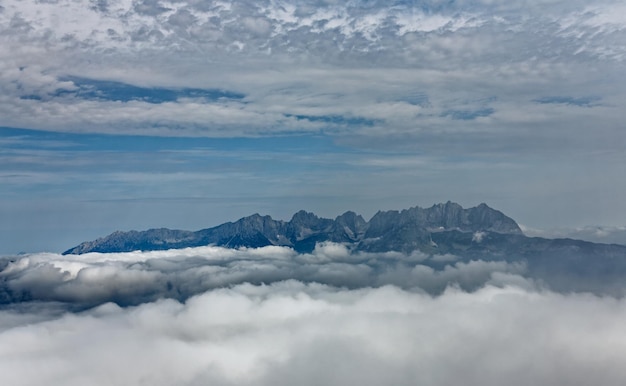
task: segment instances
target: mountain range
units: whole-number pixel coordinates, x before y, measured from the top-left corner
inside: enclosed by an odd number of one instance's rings
[[[579,290],[602,293],[611,292],[611,287],[620,288],[626,275],[626,245],[603,244],[565,238],[551,239],[525,236],[517,223],[511,218],[485,204],[466,209],[452,201],[427,208],[415,207],[399,211],[378,211],[368,222],[356,213],[349,211],[333,219],[321,218],[310,212],[299,211],[288,221],[275,220],[270,217],[256,214],[214,227],[195,231],[173,230],[161,228],[144,231],[117,232],[94,241],[85,242],[64,252],[68,254],[123,252],[139,250],[162,250],[213,245],[234,248],[246,247],[253,248],[275,245],[290,247],[300,253],[311,253],[319,243],[331,242],[345,244],[353,254],[365,256],[371,253],[399,252],[407,256],[418,254],[424,258],[421,264],[429,266],[436,270],[444,270],[448,264],[467,263],[478,260],[497,263],[504,262],[522,265],[530,277],[549,284],[551,288],[564,291]]]
[[[354,250],[373,252],[398,251],[408,253],[417,250],[429,253],[437,253],[437,243],[434,239],[443,240],[448,232],[457,232],[461,235],[470,234],[473,238],[492,233],[514,235],[522,235],[521,229],[514,220],[484,204],[466,210],[456,203],[448,202],[427,208],[415,207],[400,211],[379,211],[368,222],[356,213],[349,211],[333,219],[321,218],[312,213],[301,210],[293,215],[290,221],[273,220],[270,216],[255,214],[211,228],[195,231],[172,230],[164,228],[142,231],[116,232],[106,237],[83,243],[68,250],[63,254],[79,254],[91,252],[125,252],[137,250],[160,250],[212,245],[228,247],[260,247],[272,245],[293,247],[297,252],[311,252],[318,242],[350,243]]]

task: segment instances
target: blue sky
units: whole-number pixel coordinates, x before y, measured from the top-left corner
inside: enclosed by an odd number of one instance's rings
[[[485,202],[533,229],[578,228],[588,225],[604,225],[606,230],[626,226],[625,138],[624,125],[626,38],[626,7],[622,1],[539,0],[531,2],[486,1],[270,1],[4,0],[0,10],[0,253],[58,251],[114,231],[158,227],[201,229],[257,212],[285,220],[302,208],[330,218],[350,209],[369,217],[379,210],[426,206],[450,200],[469,206]]]

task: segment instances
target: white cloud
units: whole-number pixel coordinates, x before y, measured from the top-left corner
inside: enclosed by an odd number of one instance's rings
[[[605,193],[623,190],[623,128],[625,36],[623,2],[615,0],[587,2],[578,0],[414,2],[260,1],[178,1],[4,0],[0,14],[0,109],[1,125],[64,132],[206,137],[267,137],[305,133],[328,137],[349,154],[357,148],[351,168],[298,175],[306,183],[267,188],[268,195],[315,196],[321,210],[332,208],[365,210],[403,203],[414,206],[416,195],[426,203],[449,198],[467,203],[485,201],[502,208],[512,208],[534,226],[566,226],[580,201],[602,206],[601,215],[590,208],[580,222],[622,225],[625,208],[618,195]],[[66,76],[115,81],[146,88],[156,87],[172,90],[188,87],[225,90],[244,94],[243,100],[207,100],[184,97],[163,103],[98,99],[68,92],[77,88]],[[36,171],[12,162],[2,173],[17,182],[10,194],[20,195],[25,181],[45,181]],[[536,102],[556,98],[595,101],[585,105]],[[128,165],[111,163],[112,177]],[[57,170],[58,181],[79,177]],[[595,180],[580,189],[580,174]],[[197,224],[204,220],[191,209],[188,216]],[[50,196],[46,192],[30,201],[31,206]],[[388,167],[387,173],[370,174],[372,168]],[[491,163],[503,167],[495,176]],[[206,193],[206,189],[192,189],[193,195]],[[181,165],[181,174],[192,175]],[[167,197],[185,195],[181,190]],[[297,205],[309,207],[303,198]],[[341,199],[325,200],[330,195]]]
[[[490,160],[507,155],[520,165],[537,154],[546,157],[537,163],[547,164],[562,156],[583,170],[588,163],[573,158],[578,155],[601,150],[622,152],[622,127],[624,38],[623,1],[603,0],[593,2],[556,0],[524,2],[491,1],[421,2],[411,5],[378,1],[363,3],[304,1],[207,2],[203,1],[41,1],[5,0],[0,17],[0,113],[4,125],[65,131],[205,136],[262,136],[280,133],[326,133],[350,146],[408,152],[426,162],[422,169],[433,167],[428,158],[433,153],[463,157],[485,156]],[[73,86],[59,79],[66,74],[125,82],[144,87],[218,87],[246,94],[244,103],[206,103],[194,99],[162,104],[84,100],[55,96],[56,90]],[[599,97],[595,107],[541,105],[531,101],[549,96]],[[354,117],[376,121],[371,125],[341,125],[288,118],[286,114],[297,115]],[[451,119],[450,111],[470,112],[493,108],[493,115],[465,120]],[[511,170],[529,185],[549,185],[550,179],[539,181]],[[417,92],[426,95],[428,103],[411,104],[405,100]],[[602,160],[618,175],[621,160]],[[561,192],[574,190],[577,180]],[[38,95],[42,100],[19,98]]]
[[[37,385],[49,382],[67,385],[123,385],[149,383],[153,385],[197,385],[201,384],[234,385],[352,384],[445,385],[461,383],[469,385],[500,385],[503,379],[513,386],[533,383],[551,385],[587,384],[620,385],[626,375],[622,362],[626,349],[620,321],[626,316],[626,304],[621,300],[580,295],[560,295],[548,292],[533,292],[514,287],[485,287],[473,293],[452,289],[437,297],[406,291],[392,286],[349,290],[293,281],[286,281],[264,286],[243,285],[205,292],[182,304],[172,300],[159,301],[132,308],[122,308],[108,304],[84,312],[31,320],[4,327],[0,333],[0,367],[5,381],[13,385]],[[17,317],[12,311],[0,311],[3,320]]]
[[[512,386],[533,384],[552,385],[590,384],[621,385],[626,374],[622,363],[626,348],[622,322],[626,316],[625,297],[598,296],[585,293],[557,293],[546,289],[523,262],[465,260],[452,255],[428,256],[418,252],[408,256],[400,253],[355,253],[343,244],[321,243],[311,254],[299,254],[285,247],[227,249],[213,246],[163,251],[73,255],[45,253],[0,258],[0,368],[4,382],[14,385],[62,384],[67,385],[122,385],[147,383],[153,385],[301,385],[385,384],[408,385],[501,385],[504,378]]]
[[[172,298],[183,300],[210,289],[245,283],[270,283],[291,279],[355,288],[393,284],[403,288],[414,288],[431,293],[440,293],[449,285],[457,285],[469,290],[473,290],[490,281],[495,273],[521,275],[526,271],[523,264],[501,262],[463,261],[449,255],[434,257],[431,262],[445,265],[438,271],[425,265],[429,260],[427,256],[418,252],[408,256],[397,252],[381,253],[352,253],[344,244],[322,243],[310,254],[297,254],[290,248],[273,246],[255,249],[232,249],[210,246],[178,250],[76,255],[38,254],[20,256],[4,260],[6,265],[1,272],[0,300],[4,303],[43,301],[55,301],[82,306],[92,306],[112,301],[122,305],[137,304],[162,298]]]
[[[506,119],[516,113],[527,120],[521,124],[543,125],[559,135],[570,122],[562,122],[563,113],[553,118],[538,114],[528,101],[544,96],[543,89],[570,95],[571,88],[604,96],[611,90],[601,85],[620,70],[616,62],[625,51],[618,43],[621,29],[603,30],[621,22],[601,15],[620,15],[616,2],[602,2],[586,11],[569,2],[549,1],[536,8],[494,4],[474,7],[465,3],[445,5],[436,2],[424,4],[424,8],[376,3],[363,7],[357,5],[269,2],[246,4],[187,2],[141,2],[119,1],[94,6],[94,2],[63,2],[9,1],[0,17],[3,48],[0,53],[5,65],[0,78],[0,88],[6,89],[2,104],[7,125],[55,130],[113,132],[168,135],[251,136],[267,133],[302,131],[314,132],[333,124],[290,120],[285,115],[341,116],[380,120],[371,127],[336,127],[338,132],[375,137],[389,132],[420,137],[424,129],[444,135],[467,127],[467,131],[515,127],[516,123]],[[246,104],[211,104],[192,100],[158,105],[75,100],[53,96],[55,90],[72,86],[57,79],[71,71],[75,75],[123,81],[145,86],[188,86],[221,87],[247,94]],[[444,116],[447,110],[475,110],[486,107],[494,108],[496,119],[454,122]],[[611,112],[594,110],[581,120],[571,110],[567,116],[584,127],[611,116]],[[428,94],[430,106],[409,106],[397,100],[418,90]],[[608,73],[588,74],[588,61],[608,67]],[[497,103],[467,107],[467,101],[497,97]],[[44,100],[19,100],[24,95],[44,96]],[[568,70],[568,83],[558,77]],[[563,27],[553,31],[555,19]],[[579,57],[581,50],[592,56]]]
[[[483,237],[487,234],[484,232],[475,232],[473,236],[472,237],[472,241],[479,243],[482,242]]]

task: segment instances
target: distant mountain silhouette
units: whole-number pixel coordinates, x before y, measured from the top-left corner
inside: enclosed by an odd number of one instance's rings
[[[353,244],[355,250],[378,252],[392,251],[411,252],[415,250],[431,251],[433,246],[432,234],[454,231],[463,233],[488,232],[516,235],[522,235],[522,231],[514,220],[484,204],[468,209],[464,209],[456,203],[449,202],[445,204],[438,204],[426,209],[416,207],[400,211],[380,211],[368,222],[354,212],[349,211],[332,220],[319,217],[312,213],[301,210],[294,214],[290,221],[286,222],[255,214],[238,220],[195,232],[164,229],[153,229],[145,231],[116,232],[106,237],[83,243],[64,252],[64,254],[79,254],[91,252],[125,252],[137,250],[160,250],[212,245],[231,247],[260,247],[272,245],[289,246],[300,252],[311,252],[317,243],[326,241]]]
[[[515,263],[521,264],[529,275],[540,282],[547,283],[552,289],[564,291],[589,291],[599,293],[621,293],[621,284],[626,277],[626,245],[602,244],[570,239],[550,239],[525,236],[514,220],[484,204],[466,210],[456,203],[448,202],[427,208],[415,207],[400,211],[379,211],[368,222],[355,212],[347,212],[334,219],[320,218],[313,213],[299,211],[287,222],[256,214],[238,220],[195,232],[164,229],[153,229],[145,231],[116,232],[106,237],[83,243],[68,250],[63,254],[81,254],[91,252],[124,252],[138,250],[160,250],[213,245],[234,248],[245,247],[254,248],[274,245],[290,247],[301,253],[311,253],[318,243],[331,242],[344,244],[354,253],[371,253],[400,252],[406,254],[420,253],[424,256],[421,264],[440,270],[453,262],[469,263],[474,260]]]

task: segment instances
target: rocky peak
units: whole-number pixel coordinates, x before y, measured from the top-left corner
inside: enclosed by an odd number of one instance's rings
[[[476,207],[468,209],[468,219],[471,224],[473,224],[474,230],[486,230],[501,233],[519,234],[519,235],[523,234],[522,230],[514,220],[497,210],[491,208],[484,203],[482,203]]]
[[[342,226],[347,226],[353,229],[361,229],[365,227],[367,223],[362,216],[355,213],[356,212],[348,211],[343,214],[337,217],[335,220],[336,223]]]
[[[334,231],[333,229],[334,238],[338,241],[342,239],[346,239],[350,241],[355,241],[361,238],[367,229],[368,223],[363,218],[363,217],[351,211],[348,211],[336,218],[334,222]]]
[[[378,237],[385,233],[396,224],[397,224],[401,213],[395,210],[391,210],[389,211],[378,211],[370,220],[368,224],[368,229],[366,233],[365,237],[369,238],[373,238]]]
[[[294,225],[298,225],[308,227],[310,228],[316,225],[319,221],[319,217],[315,215],[315,214],[311,212],[307,212],[303,210],[300,210],[291,217],[290,223]]]
[[[144,231],[116,232],[107,237],[84,243],[65,252],[76,254],[91,252],[122,252],[122,251],[181,248],[212,244],[233,247],[257,247],[269,245],[282,245],[292,247],[299,251],[312,251],[317,242],[331,241],[345,243],[354,243],[355,248],[370,251],[399,251],[408,252],[419,249],[431,254],[434,232],[448,231],[465,233],[481,231],[521,235],[521,230],[514,220],[484,204],[465,210],[458,204],[449,201],[444,204],[438,204],[426,209],[415,207],[400,211],[379,211],[367,222],[359,214],[349,211],[333,219],[319,218],[313,213],[302,210],[294,214],[289,222],[274,220],[269,216],[262,216],[257,213],[234,222],[227,223],[195,232],[158,229]]]
[[[284,222],[273,220],[269,215],[262,216],[257,213],[250,216],[242,218],[233,224],[233,230],[226,228],[228,232],[236,232],[248,235],[259,233],[264,234],[271,234],[275,235],[278,233],[282,232],[281,228],[284,227]]]
[[[462,228],[468,223],[466,214],[464,209],[458,204],[449,201],[444,204],[437,204],[425,210],[426,214],[427,224],[430,227],[442,227],[446,229]]]
[[[293,215],[293,216],[289,223],[290,226],[297,229],[309,229],[317,231],[321,231],[326,229],[332,226],[333,220],[319,217],[313,213],[302,210]]]

